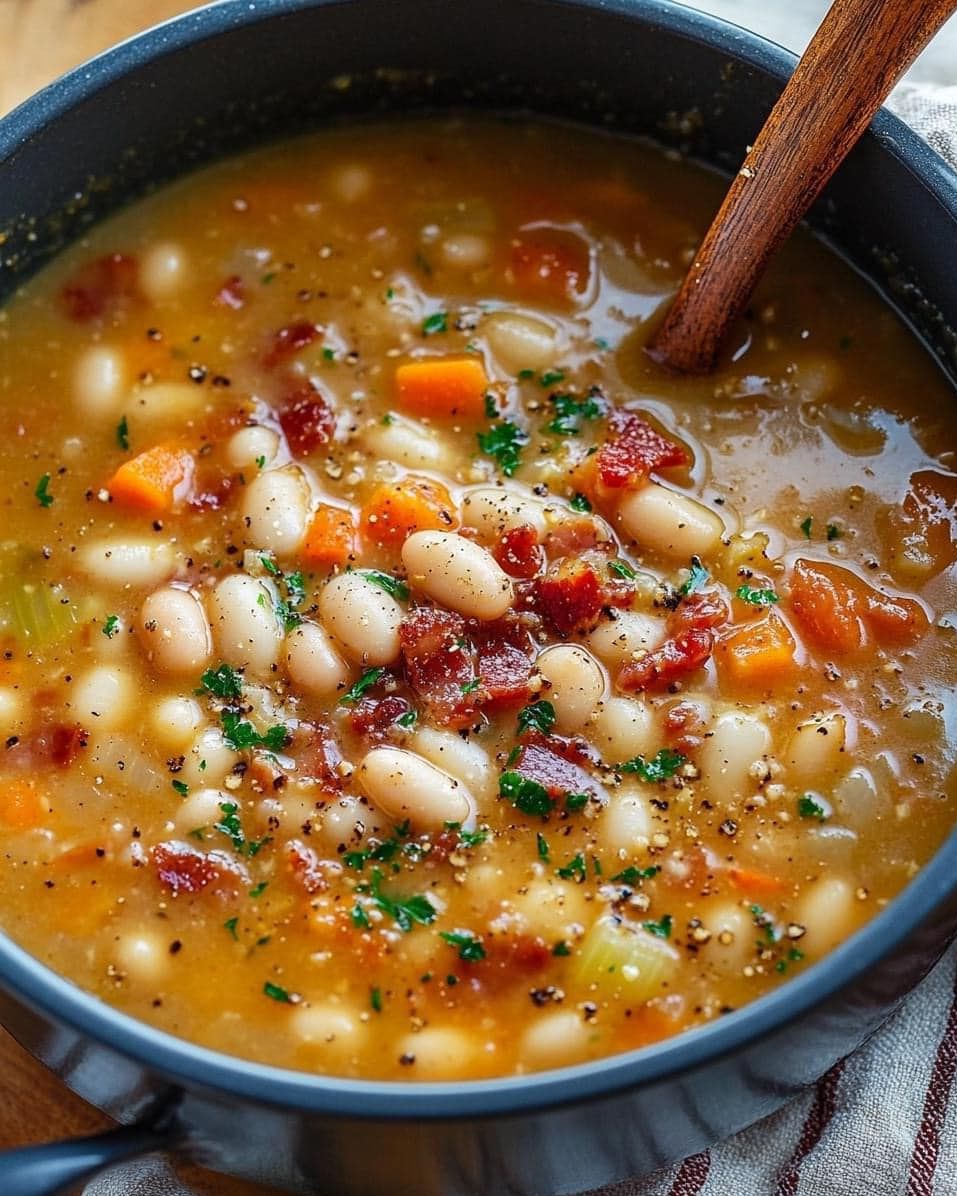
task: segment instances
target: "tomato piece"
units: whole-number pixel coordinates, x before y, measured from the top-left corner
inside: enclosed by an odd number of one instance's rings
[[[510,272],[516,286],[522,293],[558,304],[566,304],[582,297],[588,289],[591,275],[591,255],[589,246],[580,236],[562,229],[543,227],[523,230],[512,243],[510,255]]]

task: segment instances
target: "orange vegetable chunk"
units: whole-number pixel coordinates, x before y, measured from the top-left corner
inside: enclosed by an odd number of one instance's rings
[[[317,509],[308,528],[301,552],[302,557],[311,566],[341,566],[357,555],[359,549],[357,528],[352,513],[348,510],[323,503]]]
[[[765,619],[734,628],[730,633],[719,639],[715,649],[715,658],[720,673],[731,683],[752,687],[773,688],[776,683],[783,683],[792,672],[796,664],[795,656],[797,645],[791,631],[779,616],[771,611]]]
[[[780,892],[784,887],[782,882],[774,876],[757,870],[739,867],[733,867],[729,869],[728,874],[734,886],[746,895],[755,897],[766,896]]]
[[[0,791],[0,821],[8,827],[23,829],[35,828],[41,824],[44,812],[42,800],[35,780],[25,778],[21,780],[8,780]]]
[[[176,446],[160,444],[155,446],[124,463],[114,474],[107,487],[114,501],[136,510],[154,514],[169,510],[178,496],[193,476],[193,458],[189,452]]]
[[[459,517],[452,497],[446,488],[428,478],[408,476],[399,481],[380,484],[371,494],[361,513],[361,529],[364,540],[381,545],[400,546],[414,531],[429,530],[451,530],[459,526]]]
[[[849,570],[840,566],[800,559],[795,564],[790,581],[790,606],[806,638],[819,649],[839,655],[849,655],[871,647],[873,640],[882,645],[905,643],[916,639],[928,629],[928,619],[921,605],[914,599],[892,596],[878,590]]]
[[[484,415],[484,398],[490,382],[479,358],[470,357],[447,357],[408,362],[398,367],[395,377],[397,403],[405,410],[418,415],[478,419]]]

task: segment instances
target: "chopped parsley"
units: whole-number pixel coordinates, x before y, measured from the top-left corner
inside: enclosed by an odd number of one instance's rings
[[[396,719],[397,724],[405,729],[409,729],[415,726],[418,719],[418,712],[414,709],[409,709]]]
[[[532,379],[535,375],[535,371],[530,368],[520,369],[517,376],[519,380],[524,381]]]
[[[459,845],[468,848],[477,846],[486,841],[489,837],[489,828],[485,827],[479,828],[474,831],[462,830],[459,822],[447,822],[443,825],[446,830],[458,832]]]
[[[264,469],[266,463],[266,459],[265,455],[261,455],[256,458],[256,465],[260,470]]]
[[[571,951],[567,943],[562,940],[555,944],[552,950],[552,955],[558,957],[565,957],[570,956]]]
[[[545,862],[548,862],[550,858],[549,847],[545,836],[539,832],[536,836],[537,852],[539,858]]]
[[[644,929],[653,935],[661,938],[668,939],[671,937],[673,920],[671,915],[666,914],[658,921],[647,921],[643,922]]]
[[[481,683],[481,677],[476,677],[461,685],[460,688],[462,695],[469,695],[477,691]]]
[[[689,575],[677,592],[683,597],[698,591],[709,580],[709,574],[698,556],[692,556],[689,568]]]
[[[116,439],[119,447],[125,451],[128,450],[130,445],[128,423],[126,416],[124,414],[116,428]]]
[[[342,857],[343,861],[347,867],[361,871],[368,860],[385,863],[390,863],[403,847],[398,838],[393,837],[382,841],[369,848],[347,852]],[[419,855],[419,849],[414,843],[407,846],[413,850],[407,854]]]
[[[500,796],[507,798],[517,808],[526,814],[544,816],[552,810],[552,803],[547,791],[541,784],[514,771],[507,771],[500,774],[499,787]]]
[[[828,541],[832,541],[841,537],[841,533],[840,528],[836,525],[829,523],[826,528],[826,537]]]
[[[362,570],[360,574],[367,581],[381,589],[391,596],[405,602],[409,596],[409,589],[406,582],[396,578],[390,574],[376,570]]]
[[[280,752],[288,741],[290,733],[284,724],[274,725],[261,734],[235,710],[227,709],[222,712],[223,736],[228,746],[237,751],[261,747],[271,752]]]
[[[205,671],[202,675],[200,693],[204,692],[224,700],[240,699],[242,691],[242,679],[239,673],[227,664],[221,664],[217,668]]]
[[[637,576],[635,570],[626,562],[622,560],[613,560],[608,562],[607,568],[609,572],[625,580],[633,580]]]
[[[427,336],[448,332],[448,313],[444,311],[438,311],[431,314],[425,318],[422,324],[422,335]]]
[[[565,374],[563,370],[557,369],[543,372],[539,380],[540,387],[546,388],[555,385],[565,380]]]
[[[266,996],[277,1002],[291,1004],[296,1003],[293,996],[284,988],[270,981],[266,981],[263,987],[263,991]]]
[[[328,347],[324,347],[322,351],[322,356],[324,360],[331,362],[335,360],[335,349]]]
[[[779,959],[775,964],[775,970],[779,973],[785,973],[788,969],[790,963],[794,963],[802,961],[805,957],[804,953],[796,947],[793,947],[788,950],[786,959]]]
[[[545,735],[550,734],[555,722],[556,716],[553,704],[546,700],[537,700],[521,710],[518,715],[518,733],[522,734],[531,730],[535,730]]]
[[[350,913],[350,917],[353,924],[357,929],[367,930],[371,930],[371,923],[361,905],[357,902],[353,907]]]
[[[769,945],[773,945],[778,941],[779,935],[774,925],[772,917],[759,904],[751,904],[750,909],[755,926],[762,930],[764,942]]]
[[[568,864],[557,868],[557,875],[563,879],[575,879],[580,883],[585,881],[587,874],[587,868],[583,854],[579,851]]]
[[[230,802],[220,802],[221,820],[215,823],[213,829],[222,833],[229,837],[236,852],[252,859],[257,853],[272,840],[270,836],[257,840],[247,840],[240,820],[238,804]]]
[[[614,771],[637,774],[642,780],[651,783],[659,783],[672,778],[686,761],[686,757],[681,753],[668,748],[661,748],[651,760],[646,761],[643,756],[637,755],[631,760],[618,765]]]
[[[376,1013],[381,1013],[383,1006],[381,991],[379,987],[375,986],[370,988],[370,1006]]]
[[[499,416],[499,412],[495,395],[488,392],[484,396],[484,408],[486,417],[490,420],[496,420]]]
[[[735,596],[748,604],[756,606],[768,606],[776,604],[780,599],[774,590],[754,588],[744,584],[736,589]]]
[[[237,929],[239,920],[237,916],[233,916],[224,922],[223,926],[230,934],[234,940],[238,941],[238,934]]]
[[[446,943],[457,948],[460,959],[467,962],[476,962],[486,958],[486,952],[480,938],[470,931],[444,931],[439,934]]]
[[[410,932],[415,924],[428,925],[435,919],[437,912],[425,895],[414,895],[406,897],[391,897],[381,890],[382,874],[380,869],[374,868],[370,884],[357,885],[357,892],[367,894],[378,908],[393,919],[398,927],[404,932]]]
[[[110,639],[119,632],[119,618],[116,614],[112,614],[107,617],[101,630],[103,635]]]
[[[268,886],[269,881],[261,881],[248,891],[249,898],[255,899],[261,896]]]
[[[812,534],[813,518],[812,516],[808,516],[801,522],[800,527],[806,538],[810,540]]]
[[[51,479],[50,473],[45,473],[40,479],[37,484],[34,493],[41,507],[48,508],[54,503],[54,496],[49,493],[48,489]]]
[[[302,617],[296,608],[301,605],[305,597],[305,585],[302,571],[284,574],[270,557],[261,554],[259,559],[262,566],[266,571],[284,591],[284,595],[275,602],[275,613],[285,631],[290,631],[302,622]]]
[[[586,793],[567,793],[565,796],[565,808],[569,811],[576,811],[584,808],[590,799],[590,794]]]
[[[569,501],[569,506],[576,511],[586,513],[592,511],[592,505],[588,498],[580,492],[576,492]]]
[[[811,794],[806,793],[798,799],[797,807],[798,813],[801,818],[823,821],[827,819],[828,813],[824,806]]]
[[[632,887],[638,886],[643,880],[652,878],[660,872],[660,866],[650,866],[642,868],[635,866],[629,866],[610,878],[612,883],[620,883]]]
[[[502,472],[507,477],[513,476],[521,464],[521,448],[528,443],[528,435],[516,425],[506,420],[493,426],[487,433],[477,433],[479,446],[483,454],[493,458]]]
[[[367,670],[339,700],[340,705],[354,705],[379,681],[386,671],[384,667],[376,667]]]
[[[574,436],[580,434],[584,421],[599,418],[603,412],[602,405],[593,397],[578,399],[572,394],[559,393],[549,396],[549,400],[553,405],[555,414],[546,426],[546,430],[561,436]]]
[[[181,796],[186,797],[189,793],[189,785],[184,782],[174,778],[171,782],[172,788]]]

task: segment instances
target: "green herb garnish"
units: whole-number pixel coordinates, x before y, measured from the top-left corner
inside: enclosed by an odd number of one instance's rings
[[[811,540],[813,521],[813,516],[808,516],[801,522],[800,527],[807,539]]]
[[[652,878],[660,872],[660,866],[650,866],[643,868],[635,866],[629,866],[610,878],[612,883],[620,883],[632,887],[638,886],[643,880]]]
[[[224,834],[229,837],[236,852],[249,858],[255,857],[264,846],[271,842],[271,837],[267,836],[257,840],[247,840],[240,820],[238,804],[230,802],[220,802],[221,820],[215,823],[213,829]]]
[[[434,921],[437,911],[425,895],[415,895],[407,897],[393,897],[386,894],[381,890],[382,874],[379,868],[374,868],[370,884],[357,886],[357,891],[367,894],[382,912],[391,917],[403,932],[410,932],[414,924],[426,925]]]
[[[661,938],[668,939],[671,937],[673,920],[671,915],[666,914],[658,922],[652,921],[647,921],[643,922],[644,929],[654,935]]]
[[[242,718],[238,711],[227,709],[222,712],[222,723],[224,739],[229,747],[236,751],[246,750],[258,747],[262,747],[271,752],[280,752],[289,740],[290,734],[286,726],[282,724],[274,725],[261,734],[255,730],[252,724]]]
[[[238,934],[237,929],[239,920],[237,916],[233,916],[223,923],[224,928],[228,931],[234,940],[238,941]]]
[[[683,754],[668,748],[661,748],[651,760],[647,761],[639,754],[631,760],[616,766],[615,771],[636,774],[643,780],[650,783],[659,783],[672,778],[687,759]]]
[[[103,635],[110,639],[119,632],[119,618],[116,614],[112,614],[107,617],[101,630]]]
[[[370,990],[370,1005],[373,1010],[378,1013],[381,1013],[383,1005],[381,991],[378,987],[372,987]]]
[[[564,380],[565,374],[563,370],[557,369],[543,372],[539,380],[540,387],[546,388],[558,384]]]
[[[215,669],[205,671],[202,675],[200,693],[205,692],[223,700],[240,699],[242,690],[242,679],[239,673],[227,664],[222,664]]]
[[[356,929],[371,930],[371,923],[362,906],[357,902],[352,908],[350,912],[350,917],[353,924]]]
[[[188,796],[190,790],[188,784],[177,779],[171,781],[172,788],[180,795],[184,797]]]
[[[537,853],[539,858],[547,863],[550,858],[549,846],[544,835],[537,833],[536,837]]]
[[[828,524],[826,528],[826,537],[828,541],[832,541],[841,537],[841,532],[839,526],[832,524]]]
[[[561,436],[575,436],[581,432],[583,421],[600,417],[603,410],[601,405],[593,396],[581,400],[570,394],[553,394],[548,398],[555,408],[555,414],[546,426],[546,430]]]
[[[736,589],[735,596],[746,603],[757,606],[768,606],[776,604],[780,599],[774,590],[753,588],[743,584]]]
[[[129,449],[130,443],[129,438],[128,421],[124,414],[116,428],[116,439],[119,447],[125,451]]]
[[[427,316],[422,323],[422,335],[427,336],[448,332],[448,313],[444,311],[438,311]]]
[[[249,890],[248,894],[251,899],[256,899],[261,896],[268,886],[269,881],[261,881]]]
[[[565,957],[570,956],[571,952],[568,944],[564,941],[560,941],[552,948],[552,955],[558,957]]]
[[[576,492],[569,501],[570,508],[576,511],[586,513],[592,511],[592,505],[588,498],[580,492]]]
[[[682,596],[687,596],[699,590],[709,579],[708,571],[703,565],[699,557],[692,556],[689,568],[689,575],[677,592]]]
[[[555,722],[556,716],[553,704],[546,700],[537,700],[521,710],[518,715],[518,733],[522,734],[531,730],[535,730],[545,735],[550,734]]]
[[[295,1003],[293,996],[284,988],[267,980],[263,987],[263,991],[266,996],[280,1003]]]
[[[564,801],[566,810],[573,812],[584,808],[590,799],[590,794],[586,793],[566,793]]]
[[[552,803],[547,791],[542,785],[513,771],[507,771],[500,774],[499,787],[500,796],[507,798],[517,808],[527,814],[545,816],[552,810]]]
[[[357,703],[364,695],[370,689],[379,681],[386,671],[384,667],[377,667],[367,670],[339,700],[340,705],[351,705]]]
[[[620,560],[613,560],[608,562],[607,568],[609,572],[625,580],[633,580],[637,575],[635,571],[627,562]]]
[[[48,489],[51,479],[50,473],[45,473],[39,480],[35,489],[34,493],[41,507],[48,508],[54,503],[54,497],[49,493]]]
[[[465,683],[460,686],[460,689],[463,696],[466,696],[476,692],[481,684],[481,677],[476,677]]]
[[[406,729],[412,728],[416,723],[418,719],[418,712],[414,709],[410,709],[399,716],[396,720],[396,724]]]
[[[372,584],[383,590],[391,596],[401,601],[406,601],[409,596],[409,589],[406,582],[396,578],[390,574],[376,570],[363,570],[359,574]]]
[[[568,864],[557,868],[557,875],[563,879],[569,879],[576,878],[580,884],[586,879],[587,873],[587,869],[583,854],[578,852]]]
[[[507,421],[495,425],[488,432],[476,434],[481,452],[493,458],[507,478],[513,476],[521,464],[521,448],[528,443],[528,435],[516,425]]]
[[[827,819],[828,815],[826,810],[814,796],[806,793],[798,799],[797,807],[798,813],[801,818],[823,821]]]
[[[439,936],[447,943],[457,948],[460,959],[467,962],[476,962],[486,958],[486,953],[480,938],[470,931],[456,931],[450,932],[442,931]]]

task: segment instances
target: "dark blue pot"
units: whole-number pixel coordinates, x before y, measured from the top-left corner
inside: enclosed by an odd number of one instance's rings
[[[72,1088],[128,1127],[101,1138],[20,1152],[0,1158],[2,1196],[39,1196],[130,1154],[168,1145],[222,1171],[330,1196],[556,1196],[647,1172],[687,1155],[773,1111],[868,1037],[936,960],[953,935],[957,908],[957,837],[952,837],[900,898],[840,949],[781,989],[705,1028],[635,1053],[533,1077],[455,1084],[409,1084],[349,1081],[281,1071],[206,1051],[134,1021],[73,987],[0,936],[0,1016],[9,1030]],[[230,0],[176,20],[113,50],[45,90],[0,122],[0,229],[8,234],[0,252],[0,296],[85,225],[146,188],[226,151],[340,116],[440,106],[520,108],[648,134],[720,167],[735,170],[793,66],[793,57],[746,32],[662,0]],[[817,205],[811,220],[909,318],[953,378],[957,371],[957,177],[895,118],[882,113]],[[701,116],[675,142],[675,115],[695,109]]]

